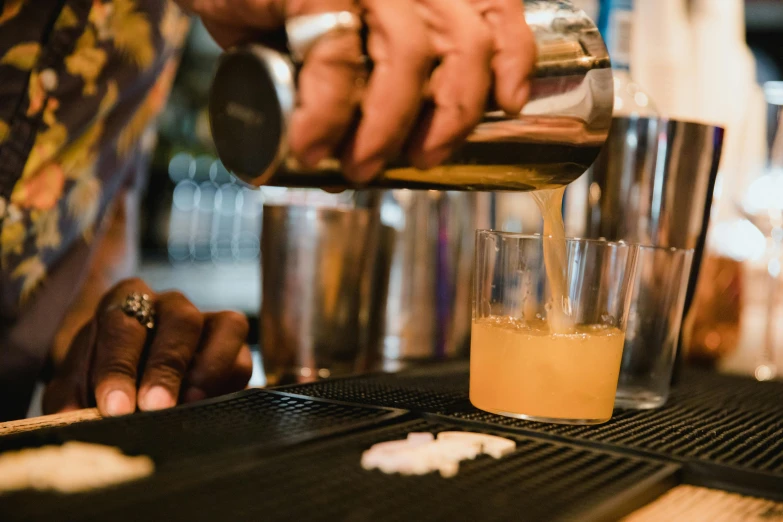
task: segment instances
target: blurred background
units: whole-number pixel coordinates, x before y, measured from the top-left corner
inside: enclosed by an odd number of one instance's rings
[[[758,350],[771,335],[783,361],[783,313],[776,292],[769,292],[770,277],[777,281],[780,270],[778,245],[780,228],[770,224],[766,204],[758,198],[777,189],[783,207],[783,188],[753,185],[761,175],[756,165],[766,154],[764,140],[769,120],[761,86],[764,82],[783,79],[783,0],[637,0],[633,33],[628,50],[633,79],[646,89],[658,112],[684,120],[717,123],[727,128],[727,137],[715,199],[703,273],[697,300],[686,327],[685,348],[691,361],[741,373],[758,372]],[[330,195],[322,192],[273,188],[251,190],[236,184],[216,157],[211,141],[206,107],[210,82],[220,51],[200,24],[195,22],[169,103],[161,118],[159,137],[144,205],[142,277],[155,289],[178,288],[203,310],[236,309],[249,315],[257,339],[260,287],[259,253],[262,206],[266,201],[338,205],[350,202],[351,194]],[[497,226],[505,230],[535,232],[541,224],[538,210],[533,203],[515,206]],[[597,20],[600,6],[598,0],[574,1]],[[588,188],[576,185],[566,195],[572,205],[585,198]],[[754,208],[765,210],[763,219]]]

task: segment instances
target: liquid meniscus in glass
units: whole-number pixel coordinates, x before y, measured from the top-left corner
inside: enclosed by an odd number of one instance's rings
[[[611,419],[624,343],[624,333],[615,327],[577,326],[569,333],[562,334],[552,333],[546,323],[520,322],[508,317],[488,317],[474,320],[472,326],[470,368],[470,399],[474,406],[486,411],[521,417],[595,423]]]

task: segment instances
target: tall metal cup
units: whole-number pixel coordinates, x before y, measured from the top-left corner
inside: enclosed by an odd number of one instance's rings
[[[588,203],[583,232],[586,237],[631,241],[645,245],[695,250],[686,303],[686,312],[692,299],[709,221],[714,187],[725,131],[720,127],[668,119],[632,118],[613,118],[608,140],[594,165],[587,171]]]
[[[470,286],[477,213],[477,194],[464,192],[392,190],[384,192],[381,207],[381,220],[397,232],[392,258],[386,313],[383,353],[386,369],[393,370],[408,362],[441,360],[467,354],[471,316]]]
[[[714,188],[725,130],[715,126],[664,119],[632,118],[614,118],[607,143],[593,166],[586,172],[587,200],[586,212],[581,220],[576,216],[567,216],[569,222],[578,223],[577,228],[566,231],[570,235],[628,241],[650,246],[694,250],[692,266],[685,293],[683,315],[687,314],[694,295],[710,214]],[[660,296],[655,296],[656,281],[665,280],[664,273],[673,268],[658,260],[643,276],[650,279],[641,281],[648,299],[665,300],[669,288],[660,288]],[[651,339],[661,337],[640,331],[636,334]],[[671,327],[681,328],[678,321],[671,321]]]
[[[393,238],[389,229],[380,225],[372,210],[324,208],[288,205],[265,205],[263,212],[263,226],[261,242],[262,267],[261,346],[264,370],[269,384],[307,381],[330,376],[366,371],[373,368],[378,360],[390,256]]]

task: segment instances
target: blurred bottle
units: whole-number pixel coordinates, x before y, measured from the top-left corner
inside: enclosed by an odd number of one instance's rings
[[[711,253],[702,263],[700,280],[695,294],[693,306],[684,326],[683,342],[688,362],[693,365],[714,368],[720,360],[732,354],[737,348],[740,336],[743,302],[742,286],[743,282],[742,263],[729,257],[721,256]]]
[[[615,99],[614,104],[614,115],[619,116],[653,117],[657,115],[656,106],[647,92],[636,80],[632,74],[631,65],[631,43],[633,39],[634,27],[634,14],[635,4],[634,0],[601,0],[599,7],[598,27],[606,43],[612,64],[614,80]]]
[[[692,38],[692,29],[685,0],[636,0],[633,6],[632,26],[633,30],[630,37],[630,59],[633,79],[644,87],[646,94],[652,98],[659,113],[668,117],[688,121],[698,120],[696,108],[697,90],[694,71],[694,54]]]
[[[765,246],[764,235],[745,218],[740,199],[754,179],[763,173],[766,160],[766,104],[763,91],[757,82],[755,60],[745,40],[744,0],[691,0],[694,58],[693,62],[694,82],[699,94],[694,103],[696,119],[719,125],[727,129],[715,191],[710,232],[695,302],[685,327],[683,347],[688,360],[713,365],[720,362],[737,349],[743,334],[743,324],[748,300],[746,275],[748,263],[763,256]]]
[[[765,139],[766,105],[763,92],[756,79],[756,64],[745,38],[744,0],[692,0],[692,14],[695,82],[699,95],[695,101],[696,119],[726,127],[726,140],[724,144],[716,195],[717,221],[723,221],[737,217],[735,196],[744,193],[751,181],[761,173],[765,160]]]
[[[747,261],[760,257],[765,249],[764,237],[750,222],[743,219],[713,224],[707,241],[711,248],[704,257],[691,310],[683,326],[682,344],[686,360],[692,364],[713,368],[737,350],[741,339],[747,298],[745,265]]]

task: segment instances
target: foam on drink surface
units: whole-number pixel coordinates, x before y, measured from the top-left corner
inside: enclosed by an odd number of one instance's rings
[[[470,380],[470,400],[476,407],[491,412],[549,419],[604,421],[609,419],[612,413],[624,341],[624,333],[615,327],[596,325],[574,327],[569,333],[552,333],[545,321],[522,321],[507,317],[492,316],[473,321],[471,337]]]

